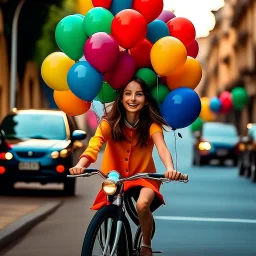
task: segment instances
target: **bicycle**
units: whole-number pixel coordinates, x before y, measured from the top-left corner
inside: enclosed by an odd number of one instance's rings
[[[165,178],[163,174],[151,173],[140,173],[127,178],[122,178],[118,172],[114,171],[110,171],[108,175],[103,174],[99,169],[86,169],[85,173],[77,175],[68,175],[67,177],[77,178],[78,177],[89,177],[96,174],[100,175],[104,180],[101,187],[107,196],[108,204],[97,211],[97,212],[92,219],[87,229],[84,239],[82,249],[81,256],[101,256],[134,256],[139,255],[139,251],[142,239],[141,229],[139,223],[137,212],[132,200],[132,196],[127,196],[128,193],[124,193],[123,186],[123,182],[126,181],[133,180],[141,178],[146,179],[157,180],[163,182],[169,182],[172,180]],[[130,224],[125,213],[125,209],[133,222],[137,225],[137,230],[133,240]],[[188,182],[188,175],[181,174],[179,181],[184,182]],[[153,224],[152,239],[155,232],[155,223],[153,220]],[[153,252],[157,254],[162,252]]]

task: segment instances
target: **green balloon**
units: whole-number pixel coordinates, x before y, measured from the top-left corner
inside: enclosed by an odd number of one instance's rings
[[[202,127],[203,123],[203,121],[199,116],[190,126],[191,131],[193,132],[200,131]]]
[[[106,82],[104,81],[101,89],[97,96],[97,101],[100,101],[102,103],[107,103],[115,101],[118,96],[118,92],[114,89]]]
[[[157,74],[152,70],[148,68],[143,68],[139,69],[136,73],[136,76],[142,79],[150,88],[156,85],[157,81]]]
[[[169,93],[170,91],[167,86],[163,84],[159,84],[159,85],[154,87],[151,92],[153,97],[158,103],[162,103],[166,97]]]
[[[77,15],[70,15],[65,17],[57,24],[55,32],[55,37],[57,44],[62,51],[70,58],[76,61],[77,61],[82,57],[83,53],[83,48],[86,41],[88,37],[87,36],[84,30],[83,25],[83,19]]]
[[[75,15],[83,19],[84,19],[84,15],[80,14],[73,14]]]
[[[112,21],[114,18],[113,14],[111,12],[104,8],[100,7],[95,7],[88,11],[84,18],[83,24],[85,32],[89,37],[94,34],[98,32],[105,32],[109,34],[111,34],[111,27]]]
[[[249,99],[248,94],[245,89],[246,88],[241,87],[237,87],[233,89],[231,93],[232,97],[232,100],[234,108],[239,110],[243,108],[248,102]]]

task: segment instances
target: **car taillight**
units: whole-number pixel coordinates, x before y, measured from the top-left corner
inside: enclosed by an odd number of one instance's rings
[[[59,173],[63,173],[65,171],[65,167],[63,165],[60,165],[56,166],[56,171]]]
[[[0,152],[0,160],[6,160],[5,156],[6,152],[2,152],[1,154]]]
[[[1,166],[0,167],[0,175],[5,173],[6,170],[5,167]]]

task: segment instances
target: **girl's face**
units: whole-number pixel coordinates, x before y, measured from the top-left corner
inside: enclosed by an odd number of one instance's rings
[[[140,111],[144,106],[146,102],[146,99],[141,87],[139,83],[135,81],[131,81],[125,88],[123,93],[122,102],[127,112],[134,113],[140,112]]]

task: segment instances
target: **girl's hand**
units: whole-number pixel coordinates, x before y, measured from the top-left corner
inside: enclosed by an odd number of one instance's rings
[[[84,171],[87,169],[85,167],[79,166],[75,166],[71,168],[70,167],[69,172],[73,175],[78,175],[84,173]]]
[[[164,174],[165,178],[167,178],[171,180],[179,180],[181,173],[176,171],[177,170],[167,170]]]

